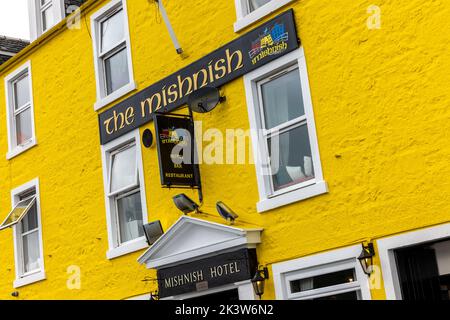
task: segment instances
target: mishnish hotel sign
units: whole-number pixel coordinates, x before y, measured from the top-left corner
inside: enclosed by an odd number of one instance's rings
[[[186,104],[188,96],[197,89],[207,86],[219,87],[257,68],[298,48],[299,44],[294,19],[293,9],[281,14],[270,21],[251,31],[173,74],[134,95],[99,115],[99,120],[101,143],[105,144],[151,121],[154,113],[170,112],[179,107]]]
[[[254,276],[257,266],[256,249],[241,249],[236,251],[222,254],[211,257],[205,259],[158,270],[159,297],[162,298],[188,293],[202,291],[217,287],[242,281],[249,280]]]

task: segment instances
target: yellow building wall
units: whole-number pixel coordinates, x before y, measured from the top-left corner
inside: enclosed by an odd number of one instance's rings
[[[259,199],[254,165],[201,165],[201,171],[205,202],[203,210],[214,215],[216,201],[222,200],[240,215],[239,220],[264,228],[262,243],[257,250],[260,263],[267,265],[435,224],[449,221],[450,165],[449,123],[450,111],[450,61],[447,57],[450,47],[450,35],[446,32],[450,18],[450,1],[399,0],[395,1],[297,0],[277,12],[294,7],[298,31],[306,56],[324,178],[331,189],[328,194],[260,214],[255,211]],[[0,145],[0,154],[7,154],[7,140],[4,77],[29,59],[32,64],[35,121],[38,146],[9,161],[0,156],[0,216],[6,216],[10,209],[10,191],[36,177],[40,178],[41,206],[46,280],[19,289],[19,299],[122,299],[156,290],[156,283],[142,281],[146,277],[156,278],[155,273],[138,264],[136,260],[142,251],[111,260],[106,259],[108,244],[101,158],[97,113],[93,109],[96,97],[92,42],[90,36],[90,15],[107,2],[100,0],[82,20],[80,30],[65,30],[6,68],[0,67]],[[176,54],[165,26],[154,5],[146,0],[128,0],[131,46],[135,79],[139,91],[240,36],[233,31],[236,14],[233,1],[166,1],[166,9],[185,53],[181,56]],[[161,220],[165,231],[181,216],[172,203],[172,196],[184,191],[161,189],[156,147],[142,150],[149,221]],[[196,116],[196,120],[203,120],[203,129],[249,128],[243,81],[241,77],[222,88],[228,100],[210,114]],[[0,233],[0,299],[12,299],[14,275],[13,234],[9,229]],[[369,16],[367,9],[372,3],[381,7],[382,23],[380,30],[369,30],[366,23]],[[66,285],[68,279],[67,268],[73,265],[81,267],[81,290],[69,290]],[[273,284],[269,281],[264,299],[275,299]],[[383,286],[371,293],[376,300],[385,298]],[[195,192],[186,193],[196,199]],[[152,123],[140,129],[152,128]]]

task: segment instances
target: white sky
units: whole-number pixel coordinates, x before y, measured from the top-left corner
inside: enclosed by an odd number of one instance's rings
[[[30,38],[29,33],[28,10],[27,0],[0,0],[0,35],[3,35],[11,37],[24,39],[28,40]]]

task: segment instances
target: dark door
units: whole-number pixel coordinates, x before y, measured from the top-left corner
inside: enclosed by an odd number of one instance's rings
[[[233,289],[235,290],[231,290],[202,296],[190,299],[186,299],[185,301],[193,302],[198,303],[211,301],[224,302],[239,301],[239,294],[237,289]]]
[[[395,253],[397,265],[397,269],[402,293],[403,300],[441,300],[439,274],[435,250],[429,247],[415,247],[411,248],[396,250]]]

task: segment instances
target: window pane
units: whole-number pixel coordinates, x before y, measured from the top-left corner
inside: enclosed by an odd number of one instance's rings
[[[30,102],[29,80],[28,75],[25,76],[14,83],[14,99],[15,103],[14,106],[16,110],[22,107]]]
[[[144,235],[143,227],[142,212],[140,193],[140,191],[117,200],[117,208],[118,212],[119,222],[120,235],[121,243],[127,242],[140,237]]]
[[[54,7],[50,6],[42,12],[42,28],[43,32],[47,31],[49,29],[54,25],[54,21],[53,8]]]
[[[120,10],[108,19],[101,23],[101,51],[106,52],[111,49],[118,45],[124,38],[124,23],[123,10]]]
[[[39,243],[39,235],[38,230],[34,232],[29,234],[23,237],[23,247],[24,269],[25,273],[33,271],[39,269],[39,260],[40,256]]]
[[[266,129],[270,129],[286,122],[304,115],[305,114],[303,100],[301,92],[301,88],[299,72],[297,69],[272,80],[266,83],[261,86]]]
[[[127,58],[126,48],[125,48],[105,60],[105,68],[106,78],[107,94],[111,94],[113,92],[129,83],[128,63]]]
[[[2,229],[6,226],[12,225],[14,223],[18,223],[23,217],[27,212],[28,207],[35,198],[33,196],[32,198],[25,200],[21,201],[14,207],[5,220],[1,227]]]
[[[272,0],[248,0],[249,4],[249,12],[251,12],[266,4]]]
[[[299,280],[291,281],[290,284],[292,293],[297,293],[337,285],[354,282],[356,280],[355,269],[350,269],[332,273],[320,275],[313,277]]]
[[[137,185],[137,175],[136,152],[136,146],[134,145],[112,156],[111,177],[111,193],[119,191],[125,188]]]
[[[35,203],[30,209],[26,215],[23,219],[21,223],[22,227],[22,233],[25,233],[34,230],[38,228],[37,209],[37,204]]]
[[[32,138],[32,134],[31,113],[31,108],[29,108],[16,115],[15,119],[16,123],[16,133],[17,145],[21,145],[28,141]]]
[[[268,144],[272,170],[272,178],[275,191],[306,181],[313,179],[315,177],[308,131],[306,124],[279,135],[279,138],[268,138]]]
[[[352,291],[354,292],[349,292],[341,294],[337,294],[314,299],[312,300],[333,300],[337,301],[346,300],[359,300],[358,297],[358,292],[360,291]]]

